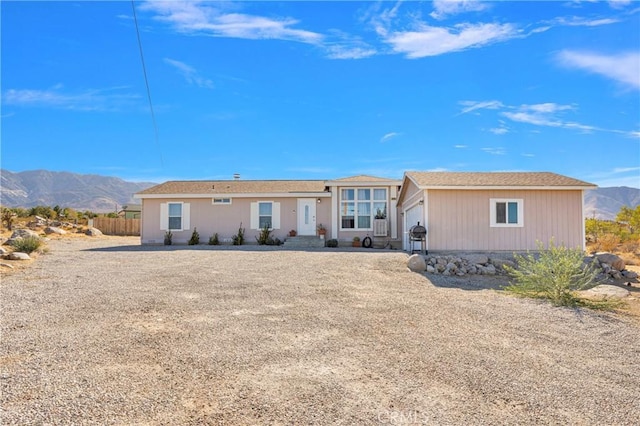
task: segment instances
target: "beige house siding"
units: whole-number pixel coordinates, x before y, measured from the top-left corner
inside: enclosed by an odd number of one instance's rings
[[[582,190],[439,190],[431,189],[425,191],[428,223],[429,250],[482,250],[487,251],[536,249],[536,241],[547,242],[553,237],[558,244],[579,248],[583,247],[582,201]],[[524,227],[503,228],[490,226],[490,202],[491,198],[522,199],[524,204],[523,219]]]
[[[245,241],[250,244],[256,242],[255,238],[261,231],[250,229],[251,219],[251,203],[259,201],[271,201],[280,203],[280,228],[273,231],[272,235],[283,240],[288,235],[289,231],[297,229],[297,198],[279,198],[275,197],[263,198],[232,198],[232,203],[228,205],[212,205],[212,198],[172,198],[144,199],[141,235],[141,243],[146,244],[163,244],[165,231],[161,230],[160,217],[160,204],[168,202],[179,202],[190,203],[190,229],[181,231],[172,231],[174,243],[181,244],[186,243],[191,236],[194,227],[196,227],[200,236],[200,242],[206,244],[212,235],[217,232],[221,242],[230,242],[232,236],[236,234],[241,223],[245,230]],[[324,199],[316,205],[316,223],[321,223],[330,230],[330,206],[329,199]]]

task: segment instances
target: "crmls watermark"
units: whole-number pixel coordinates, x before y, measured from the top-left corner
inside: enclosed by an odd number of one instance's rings
[[[428,424],[427,414],[419,411],[420,410],[386,410],[378,412],[377,419],[381,424],[400,425],[423,424]]]

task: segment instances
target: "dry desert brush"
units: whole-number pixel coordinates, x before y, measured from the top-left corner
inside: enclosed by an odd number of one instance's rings
[[[520,296],[546,299],[557,306],[572,306],[587,305],[574,292],[594,286],[597,282],[597,271],[592,263],[585,263],[583,250],[567,248],[563,245],[557,246],[552,239],[546,249],[541,242],[537,242],[538,250],[537,254],[529,253],[522,255],[515,254],[515,258],[518,266],[516,268],[504,266],[512,280],[511,285],[504,289],[509,292]]]
[[[38,250],[43,245],[43,241],[39,237],[35,236],[27,236],[29,237],[18,238],[14,240],[11,244],[14,250],[15,251],[29,254],[33,252]]]

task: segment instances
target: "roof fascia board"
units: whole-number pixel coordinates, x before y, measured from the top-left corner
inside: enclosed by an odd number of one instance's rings
[[[574,186],[508,186],[504,185],[482,186],[455,186],[423,185],[419,185],[418,189],[449,190],[583,190],[597,187],[596,185]]]
[[[354,182],[336,181],[327,181],[326,184],[327,186],[348,187],[361,187],[384,186],[400,186],[403,182],[400,180],[390,180],[388,181],[358,181]]]
[[[272,198],[307,198],[314,197],[327,198],[331,197],[331,193],[325,192],[293,192],[289,193],[222,193],[200,194],[176,194],[172,193],[162,194],[134,194],[134,198],[139,199],[179,198],[259,198],[267,197]]]

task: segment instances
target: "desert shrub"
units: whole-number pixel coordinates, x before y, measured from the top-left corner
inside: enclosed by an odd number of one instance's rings
[[[333,248],[338,247],[338,240],[336,239],[329,239],[328,241],[327,239],[326,245],[327,247],[331,247]]]
[[[171,231],[166,231],[164,237],[164,245],[172,245],[172,237],[173,235]]]
[[[271,231],[268,226],[265,225],[261,230],[259,235],[256,237],[256,241],[257,241],[259,245],[268,245],[271,239],[272,242],[274,240],[271,236]]]
[[[188,242],[188,245],[198,245],[200,241],[199,232],[198,234],[197,229],[195,226],[191,236],[191,237]]]
[[[214,235],[209,238],[209,240],[208,244],[211,245],[218,245],[220,244],[219,239],[218,233],[214,233]]]
[[[245,228],[242,227],[242,223],[241,222],[237,233],[238,234],[233,235],[232,238],[232,244],[235,245],[243,245],[244,241],[244,238]]]
[[[584,289],[597,283],[596,277],[597,272],[593,264],[584,262],[584,255],[581,250],[568,248],[562,245],[557,247],[552,239],[547,249],[538,241],[538,257],[531,253],[524,255],[515,254],[517,269],[505,265],[505,268],[512,279],[512,284],[504,289],[509,292],[521,296],[547,299],[557,306],[576,306],[580,304],[580,299],[573,293],[578,290]]]
[[[599,251],[603,251],[610,252],[616,249],[616,247],[621,243],[621,239],[618,235],[611,233],[606,233],[608,234],[601,235],[598,239],[597,243],[597,247]]]
[[[13,227],[13,223],[17,216],[17,215],[12,209],[6,208],[3,207],[1,213],[1,218],[2,222],[6,227],[9,231],[11,231]]]
[[[28,236],[30,237],[19,238],[15,240],[11,244],[16,252],[21,252],[29,254],[37,250],[42,246],[43,242],[39,237],[33,236]]]

